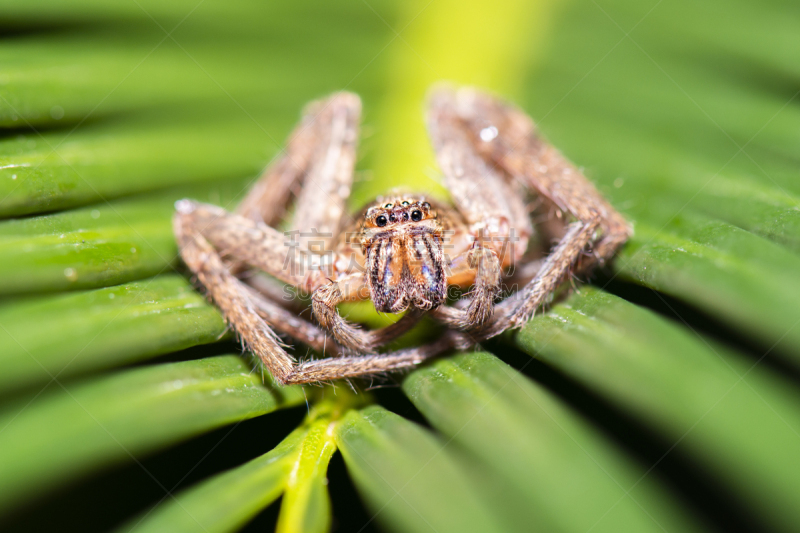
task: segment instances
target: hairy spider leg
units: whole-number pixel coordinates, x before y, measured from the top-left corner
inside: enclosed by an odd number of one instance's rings
[[[269,226],[276,226],[285,216],[293,195],[298,198],[294,215],[289,226],[291,231],[306,232],[316,229],[314,246],[329,250],[340,226],[352,185],[361,108],[360,98],[352,93],[340,92],[306,106],[301,120],[290,135],[285,149],[264,171],[237,208],[236,213]]]
[[[458,210],[466,220],[472,245],[451,260],[450,278],[455,281],[462,277],[474,278],[473,286],[468,296],[471,300],[465,310],[443,306],[434,313],[450,325],[462,329],[478,329],[491,318],[494,310],[494,303],[500,292],[503,268],[515,263],[524,253],[533,230],[524,199],[524,189],[520,183],[508,179],[480,156],[473,147],[469,131],[465,129],[452,92],[445,90],[433,92],[429,100],[427,116],[428,131],[447,187]],[[496,134],[491,129],[488,134]]]
[[[228,321],[281,384],[303,382],[301,376],[318,375],[322,379],[337,379],[329,373],[340,371],[340,366],[321,360],[300,364],[301,374],[292,374],[293,360],[283,348],[273,329],[286,334],[318,350],[327,349],[337,355],[342,350],[320,328],[292,314],[267,295],[261,294],[232,274],[244,263],[254,266],[293,286],[325,294],[339,282],[328,280],[338,277],[333,264],[342,256],[314,254],[313,249],[328,251],[340,231],[352,180],[360,102],[356,95],[339,93],[309,106],[304,118],[292,134],[285,154],[268,168],[239,207],[240,216],[211,205],[185,200],[178,202],[174,223],[175,232],[183,260],[220,308]],[[347,340],[348,347],[366,352],[391,340],[411,328],[419,317],[419,313],[409,313],[394,325],[375,331],[363,331],[346,323],[335,310],[336,301],[325,299],[328,305],[316,311],[325,318],[322,323]],[[297,254],[287,254],[285,236],[265,223],[275,223],[284,213],[293,188],[303,187],[299,199],[292,226],[298,234],[303,227],[319,230],[298,236],[303,242]],[[359,368],[372,368],[367,373],[388,371],[416,360],[431,350],[409,350],[380,362],[382,355],[367,356],[361,364],[353,357],[345,358]],[[363,284],[362,275],[344,273],[347,298],[354,295]],[[233,260],[229,266],[221,259],[220,252]],[[312,186],[302,187],[309,179]]]
[[[204,236],[187,200],[182,200],[173,221],[173,226],[181,256],[184,262],[205,288],[228,322],[237,332],[277,381],[283,383],[292,371],[294,360],[282,347],[280,341],[273,331],[259,315],[244,283],[237,279],[223,262],[218,253]]]
[[[539,269],[537,274],[521,291],[497,305],[496,317],[481,334],[484,338],[495,335],[510,327],[519,327],[532,318],[536,310],[572,272],[586,270],[611,258],[616,251],[632,234],[632,228],[624,219],[600,194],[594,186],[557,150],[540,137],[533,122],[524,112],[509,104],[473,89],[450,90],[442,89],[434,96],[449,102],[455,108],[475,153],[528,189],[549,201],[564,213],[578,220],[568,226],[567,232]],[[591,253],[586,253],[588,245],[592,247]]]
[[[296,161],[277,160],[241,206],[242,217],[212,206],[186,201],[179,202],[174,224],[182,256],[237,331],[280,383],[302,383],[378,374],[416,366],[424,360],[452,348],[461,349],[527,321],[568,274],[607,260],[632,232],[629,226],[570,163],[537,136],[532,122],[521,111],[473,90],[440,90],[431,99],[429,125],[442,169],[459,211],[468,222],[468,232],[461,231],[459,252],[452,262],[448,282],[476,280],[466,309],[439,307],[447,324],[473,328],[468,332],[448,331],[434,344],[395,353],[341,357],[295,363],[267,324],[273,321],[275,329],[316,347],[328,340],[323,330],[293,315],[237,278],[219,256],[223,254],[261,269],[290,285],[313,291],[312,307],[321,324],[347,347],[364,352],[409,328],[419,316],[412,312],[390,328],[366,333],[342,320],[334,306],[343,300],[359,298],[365,283],[364,274],[339,264],[352,250],[342,246],[331,256],[315,253],[310,239],[303,242],[297,256],[286,255],[284,236],[264,223],[278,221],[293,188],[300,187],[298,203],[309,207],[305,216],[300,204],[292,227],[301,230],[309,222],[341,232],[345,199],[351,183],[359,105],[357,97],[341,93],[309,107],[318,119],[296,129],[287,149]],[[501,268],[521,258],[533,229],[521,194],[526,189],[537,194],[576,219],[524,289],[500,303],[491,315]],[[342,209],[320,213],[320,194],[331,194],[329,204]],[[309,190],[307,177],[322,180],[325,187]],[[283,199],[270,205],[270,192]],[[515,243],[512,229],[520,233]],[[594,254],[585,254],[590,243]],[[332,247],[333,238],[322,246]]]
[[[465,341],[449,334],[432,345],[392,353],[332,358],[297,363],[283,348],[280,341],[266,321],[271,319],[277,329],[317,349],[325,342],[325,333],[314,325],[300,319],[266,299],[233,275],[223,263],[217,251],[196,227],[201,223],[214,236],[214,225],[208,218],[192,215],[206,212],[215,206],[192,204],[185,200],[174,220],[174,228],[183,259],[209,293],[226,318],[277,381],[283,384],[305,383],[377,374],[414,366],[427,358],[452,348],[466,345]],[[263,231],[272,229],[234,215],[228,214],[252,225]],[[408,326],[399,322],[387,329],[399,330]],[[387,335],[378,329],[377,335]],[[338,353],[338,346],[332,350]]]
[[[432,343],[417,347],[383,354],[339,357],[302,362],[298,364],[287,379],[286,383],[308,383],[372,375],[378,375],[393,371],[412,368],[417,366],[428,359],[453,349],[465,349],[472,344],[460,332],[450,331]]]
[[[319,323],[336,337],[349,339],[349,343],[342,343],[346,347],[367,352],[389,341],[410,329],[419,318],[419,313],[411,312],[394,324],[377,330],[367,331],[351,326],[338,316],[335,305],[356,293],[364,291],[363,273],[342,274],[336,270],[335,261],[347,259],[336,253],[328,257],[304,252],[285,254],[285,236],[273,228],[229,212],[217,206],[182,199],[177,205],[175,220],[176,235],[197,235],[211,247],[216,259],[207,265],[187,257],[191,248],[184,254],[184,245],[190,241],[179,239],[179,245],[185,262],[216,301],[228,297],[224,292],[234,286],[243,285],[235,291],[237,295],[254,295],[255,291],[233,275],[221,260],[220,255],[232,257],[241,262],[259,269],[288,284],[312,293],[312,306],[321,298],[328,298],[331,290],[336,291],[335,300],[328,300],[323,311],[313,309],[325,319]],[[240,320],[238,314],[227,315],[224,307],[220,306],[226,317],[243,338],[249,342],[251,320]],[[199,274],[197,270],[220,267],[225,271],[212,276]],[[256,306],[250,297],[252,306],[247,307],[255,312],[264,305]],[[340,322],[345,324],[351,330],[339,331]],[[262,318],[267,319],[268,310],[262,309]],[[347,291],[342,295],[339,287],[344,287]],[[261,353],[254,347],[254,351],[261,357]],[[269,300],[261,294],[261,300]],[[207,254],[205,247],[202,252]]]

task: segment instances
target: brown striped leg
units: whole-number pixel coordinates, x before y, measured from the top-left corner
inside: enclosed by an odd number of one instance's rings
[[[455,98],[464,129],[468,131],[473,147],[485,160],[503,171],[530,191],[543,197],[565,214],[587,224],[598,222],[598,236],[592,239],[594,260],[582,261],[581,266],[588,267],[595,261],[602,263],[611,258],[617,250],[633,233],[632,227],[605,199],[588,179],[554,147],[541,138],[532,120],[524,112],[513,106],[486,94],[472,89],[462,89],[456,93]],[[488,128],[494,133],[489,137],[481,136]]]
[[[501,261],[496,252],[489,248],[478,246],[467,251],[456,257],[451,264],[451,277],[458,277],[463,270],[475,271],[475,280],[471,289],[465,298],[469,303],[463,308],[441,306],[433,311],[434,317],[452,327],[463,330],[468,329],[479,328],[490,319],[494,311],[494,303],[501,290],[502,274]]]
[[[361,106],[358,96],[352,93],[340,92],[308,105],[304,111],[302,119],[291,134],[284,152],[264,172],[238,207],[236,213],[245,217],[272,226],[281,221],[293,193],[298,197],[296,214],[291,225],[292,230],[313,230],[335,236],[340,226],[340,219],[345,213],[345,202],[350,193],[352,183]]]
[[[420,347],[383,354],[332,358],[308,361],[299,363],[287,378],[286,383],[307,383],[384,374],[388,372],[414,368],[428,359],[453,349],[465,349],[472,344],[461,335],[455,332],[449,332],[435,342]]]
[[[620,214],[616,212],[583,175],[553,147],[539,136],[531,119],[520,110],[484,93],[469,88],[456,91],[447,88],[436,90],[431,99],[431,109],[448,108],[452,114],[445,119],[453,122],[453,131],[468,139],[470,154],[481,158],[484,163],[511,178],[517,184],[549,201],[565,214],[578,220],[570,225],[567,232],[546,260],[535,277],[520,291],[497,306],[497,313],[481,334],[485,338],[495,335],[510,327],[519,327],[531,318],[536,310],[573,271],[586,269],[608,260],[632,233],[632,229]],[[593,249],[591,255],[585,253],[589,248]]]
[[[493,319],[480,334],[480,338],[490,338],[510,328],[520,327],[529,321],[537,310],[554,292],[570,274],[592,240],[599,225],[599,219],[591,222],[576,222],[570,225],[565,236],[547,258],[537,274],[525,287],[496,306],[496,313]]]
[[[532,228],[525,204],[524,189],[517,183],[509,179],[482,158],[474,149],[469,135],[458,114],[457,102],[452,91],[443,90],[432,93],[429,101],[427,117],[428,129],[446,185],[458,209],[465,218],[475,245],[461,257],[456,257],[451,266],[451,270],[470,269],[475,271],[475,282],[469,295],[470,303],[465,311],[442,307],[437,314],[449,324],[461,328],[478,328],[492,316],[495,299],[500,291],[502,267],[511,264],[525,252]]]
[[[304,252],[296,249],[286,235],[266,225],[227,211],[219,207],[190,200],[182,200],[176,203],[175,219],[181,221],[182,226],[204,237],[220,254],[259,269],[287,284],[312,291],[327,278],[333,276],[336,257],[331,254],[322,255]]]
[[[186,264],[205,288],[228,322],[242,338],[250,350],[257,355],[267,369],[278,382],[284,383],[293,369],[293,358],[286,353],[276,335],[258,314],[257,307],[246,285],[232,275],[214,248],[198,230],[191,216],[178,212],[173,221],[174,229],[181,256]]]
[[[256,313],[274,330],[306,345],[322,355],[338,356],[342,351],[341,347],[332,339],[326,331],[311,322],[300,317],[294,312],[288,310],[247,285],[242,285],[250,300],[254,304]]]
[[[312,308],[314,315],[323,327],[328,330],[340,344],[358,353],[368,353],[398,337],[411,329],[423,314],[419,311],[414,309],[409,310],[401,319],[389,326],[371,331],[362,329],[346,321],[337,311],[336,305],[349,299],[353,299],[352,295],[359,291],[367,291],[362,273],[339,281],[333,281],[317,289],[312,295]]]
[[[337,276],[334,265],[338,256],[331,254],[320,255],[299,251],[288,246],[284,235],[267,226],[228,212],[216,206],[184,200],[177,204],[176,223],[186,232],[193,232],[212,245],[216,253],[230,257],[259,269],[284,282],[312,293],[313,311],[323,328],[327,328],[344,347],[361,352],[369,352],[402,334],[412,327],[419,317],[417,313],[410,312],[394,325],[374,331],[366,331],[346,322],[336,311],[336,304],[348,299],[359,299],[358,291],[364,288],[363,273],[357,272],[343,277],[334,283],[328,280]],[[345,296],[341,295],[341,288],[345,288]],[[239,330],[234,319],[233,325]]]

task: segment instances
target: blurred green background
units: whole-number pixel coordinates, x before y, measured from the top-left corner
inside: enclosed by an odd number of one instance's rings
[[[5,531],[449,531],[797,531],[800,525],[800,160],[800,4],[786,0],[542,0],[532,1],[368,0],[274,2],[203,0],[30,0],[0,2],[0,526]],[[438,79],[478,85],[518,103],[537,121],[544,135],[582,168],[636,229],[614,264],[516,333],[377,384],[279,388],[263,382],[212,306],[193,288],[178,259],[169,223],[175,199],[189,196],[231,208],[279,149],[306,102],[340,89],[357,92],[365,104],[354,207],[395,185],[444,195],[421,119],[424,91]]]

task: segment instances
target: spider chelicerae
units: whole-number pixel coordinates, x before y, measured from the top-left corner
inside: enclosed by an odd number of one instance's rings
[[[357,95],[341,92],[309,105],[282,155],[267,169],[234,213],[212,205],[186,200],[177,201],[173,227],[183,260],[241,338],[280,384],[305,383],[373,375],[413,367],[433,356],[452,349],[465,349],[508,329],[522,326],[567,278],[607,261],[632,233],[631,227],[568,160],[538,135],[532,120],[517,108],[472,88],[438,87],[430,93],[426,121],[445,184],[452,198],[452,207],[422,195],[394,193],[378,199],[352,219],[345,206],[352,187],[361,104]],[[392,325],[370,331],[350,323],[337,312],[337,303],[369,298],[379,312],[406,313]],[[381,347],[410,329],[426,312],[446,327],[438,339],[428,345],[380,354]],[[263,278],[251,275],[253,267],[311,295],[313,322],[302,318]],[[277,334],[293,338],[330,357],[296,363]],[[550,235],[557,243],[541,257],[530,259],[528,245]],[[294,195],[297,199],[288,232],[275,230]],[[463,297],[448,305],[447,296],[450,285],[470,289]],[[542,224],[534,224],[530,205],[549,215]],[[503,299],[501,292],[511,279],[520,288]]]

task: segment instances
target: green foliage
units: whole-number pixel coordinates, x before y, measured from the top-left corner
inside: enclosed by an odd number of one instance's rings
[[[161,502],[159,507],[135,518],[121,527],[120,531],[154,532],[165,531],[230,531],[239,528],[261,510],[281,495],[293,465],[292,459],[297,455],[303,437],[308,434],[307,428],[298,428],[270,452],[230,471],[222,473],[174,497]]]
[[[0,5],[0,446],[0,528],[19,531],[44,522],[49,529],[144,531],[234,531],[269,515],[279,531],[358,530],[364,526],[394,531],[608,531],[797,530],[800,439],[800,210],[797,3],[786,0],[502,1],[493,5],[470,1],[285,2],[32,0]],[[515,100],[633,223],[636,234],[607,269],[536,316],[529,324],[474,353],[452,355],[397,379],[398,388],[354,395],[345,386],[276,388],[243,357],[223,354],[236,349],[219,313],[194,288],[178,262],[170,221],[175,200],[190,197],[232,208],[281,145],[307,101],[335,90],[354,90],[364,99],[365,121],[354,205],[398,184],[441,194],[419,112],[427,85],[441,78],[485,86]],[[156,461],[171,450],[196,451],[202,462],[225,440],[243,448],[221,466],[179,484],[160,482],[168,469]],[[91,501],[100,491],[105,501],[80,510],[99,525],[42,518],[72,495]],[[273,448],[246,452],[241,429],[263,416]],[[141,486],[125,486],[125,466],[148,473],[160,492],[148,500]],[[211,446],[198,437],[223,426],[231,429]],[[273,410],[293,407],[299,414],[291,423]]]
[[[240,527],[283,493],[281,520],[277,526],[277,531],[326,531],[330,525],[330,506],[325,486],[328,461],[336,449],[334,438],[335,429],[342,412],[350,408],[357,399],[345,394],[333,401],[321,401],[309,415],[306,424],[295,430],[270,452],[232,470],[216,476],[169,499],[163,499],[152,509],[123,526],[119,531],[229,531]]]
[[[515,337],[521,348],[603,395],[621,409],[657,428],[717,475],[752,505],[762,507],[766,517],[787,529],[800,520],[796,506],[790,504],[800,485],[795,471],[787,466],[793,463],[797,451],[786,443],[792,442],[800,425],[800,393],[792,382],[734,351],[660,318],[648,311],[593,288],[584,288],[580,293],[531,323]]]
[[[378,406],[373,406],[359,412],[351,411],[342,422],[338,432],[338,441],[349,470],[365,499],[376,514],[376,518],[393,531],[421,531],[429,528],[436,531],[503,531],[503,515],[487,507],[485,487],[471,479],[469,464],[450,453],[446,442],[430,434],[413,423]]]
[[[403,382],[404,391],[431,423],[454,443],[484,462],[518,500],[506,494],[501,495],[521,519],[515,526],[522,531],[525,524],[535,524],[540,530],[655,531],[662,530],[689,531],[695,529],[692,519],[682,516],[674,502],[646,477],[642,484],[635,484],[644,471],[627,462],[603,437],[563,405],[550,393],[537,387],[524,377],[489,354],[477,352],[438,362],[415,373]],[[574,505],[575,493],[593,494],[578,509]]]
[[[166,275],[146,280],[97,290],[12,301],[0,307],[0,350],[3,372],[0,381],[0,391],[45,384],[54,378],[65,378],[73,374],[120,365],[219,339],[225,332],[226,327],[220,314],[182,278],[175,275]],[[47,335],[43,335],[42,324],[48,324]]]
[[[269,389],[262,384],[261,379],[237,356],[226,356],[125,371],[66,387],[57,385],[29,399],[24,397],[7,405],[2,414],[2,478],[0,506],[6,508],[33,492],[106,464],[132,458],[137,454],[161,447],[222,425],[268,413],[281,406],[296,404],[303,401],[303,393],[295,388]]]

